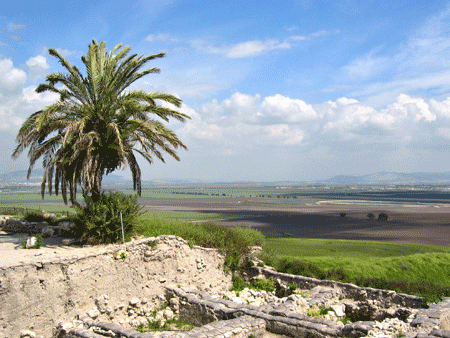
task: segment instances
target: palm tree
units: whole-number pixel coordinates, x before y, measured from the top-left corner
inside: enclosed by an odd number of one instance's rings
[[[46,185],[51,195],[53,190],[53,180],[56,195],[61,190],[64,201],[67,205],[67,187],[69,191],[71,204],[76,204],[77,185],[80,185],[84,194],[90,194],[95,202],[100,195],[103,176],[128,165],[131,169],[134,188],[140,197],[141,191],[141,171],[134,153],[139,154],[152,165],[154,156],[164,162],[163,152],[179,160],[175,151],[178,147],[188,149],[161,120],[168,122],[170,117],[183,122],[188,116],[170,108],[168,104],[160,105],[158,101],[180,107],[182,100],[172,95],[164,93],[149,93],[139,90],[126,90],[130,85],[147,74],[160,72],[158,68],[140,69],[151,60],[163,57],[165,53],[146,56],[129,55],[130,47],[119,44],[108,54],[104,40],[99,44],[93,39],[86,55],[81,58],[86,68],[86,75],[82,74],[76,66],[70,64],[56,49],[49,49],[49,54],[57,58],[68,73],[52,73],[46,77],[46,83],[39,85],[36,90],[39,93],[47,91],[59,94],[59,101],[33,114],[24,122],[19,131],[16,140],[18,144],[12,156],[15,160],[28,147],[29,166],[27,179],[34,165],[39,158],[43,158],[44,173],[41,188],[41,194],[44,199]]]

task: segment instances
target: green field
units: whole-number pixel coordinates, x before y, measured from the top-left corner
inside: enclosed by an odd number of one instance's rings
[[[216,187],[201,187],[203,186],[187,187],[175,186],[173,187],[167,186],[157,187],[143,187],[140,200],[164,200],[197,199],[214,198],[218,199],[233,198],[254,198],[258,197],[283,198],[288,198],[289,193],[285,191],[280,191],[273,186],[249,187],[244,188]],[[5,203],[32,203],[30,204],[45,202],[58,202],[62,203],[62,199],[61,195],[57,196],[46,193],[44,201],[41,198],[40,189],[31,187],[10,189],[3,188],[0,192],[0,204]],[[127,188],[114,187],[114,190],[119,190],[127,194],[134,195],[137,193],[131,189]],[[110,189],[107,186],[106,190]]]
[[[279,259],[298,260],[315,265],[325,271],[331,269],[341,269],[351,278],[361,277],[368,278],[378,278],[388,280],[396,280],[425,281],[435,284],[450,286],[450,247],[410,244],[389,243],[385,242],[317,239],[275,238],[266,238],[265,249],[274,253]]]

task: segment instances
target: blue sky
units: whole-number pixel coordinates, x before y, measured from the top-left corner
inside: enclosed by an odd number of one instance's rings
[[[450,3],[446,1],[355,1],[351,0],[247,1],[48,1],[32,2],[19,0],[3,5],[0,23],[0,172],[27,169],[26,153],[17,161],[11,160],[15,137],[21,124],[29,115],[55,101],[54,95],[34,93],[36,86],[44,81],[46,74],[63,70],[48,53],[48,48],[57,48],[70,62],[82,67],[80,57],[85,54],[91,39],[107,41],[109,50],[119,43],[128,44],[135,53],[147,55],[165,51],[167,56],[148,65],[161,68],[161,73],[149,75],[132,87],[149,91],[163,91],[180,96],[184,103],[181,111],[193,117],[188,123],[170,122],[170,126],[186,144],[190,150],[179,152],[181,162],[167,158],[166,163],[142,164],[143,178],[221,181],[299,181],[325,178],[340,174],[366,174],[382,171],[414,172],[425,171],[437,172],[450,171]],[[130,176],[129,171],[119,172],[122,176]]]

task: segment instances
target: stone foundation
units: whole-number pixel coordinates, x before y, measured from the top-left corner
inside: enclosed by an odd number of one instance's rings
[[[210,291],[228,289],[231,285],[231,277],[226,275],[223,268],[223,258],[216,250],[197,247],[190,248],[185,240],[175,236],[161,236],[131,242],[124,245],[113,245],[73,249],[70,256],[45,255],[34,257],[32,261],[9,266],[0,267],[0,338],[18,337],[21,330],[30,329],[38,336],[50,337],[53,329],[60,321],[70,320],[80,313],[90,313],[98,319],[112,321],[126,325],[140,315],[148,314],[164,302],[164,286],[169,283],[181,286],[189,286]],[[139,308],[129,309],[130,303],[135,298],[140,299]]]

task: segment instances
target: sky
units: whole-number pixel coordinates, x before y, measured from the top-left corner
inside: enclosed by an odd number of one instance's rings
[[[18,0],[2,5],[0,22],[0,173],[29,168],[26,151],[17,161],[11,159],[18,130],[29,115],[56,101],[57,97],[49,93],[36,93],[35,88],[45,81],[45,75],[65,70],[47,51],[53,47],[82,70],[81,56],[85,54],[92,39],[107,42],[108,51],[119,43],[130,46],[133,53],[148,55],[165,52],[167,56],[152,61],[148,66],[161,68],[160,74],[151,74],[134,83],[131,89],[168,92],[184,100],[180,111],[192,117],[186,123],[171,121],[167,124],[189,148],[179,151],[179,163],[166,155],[166,163],[156,162],[152,165],[140,160],[143,180],[250,181],[258,182],[319,180],[342,174],[361,175],[384,171],[407,172],[450,172],[450,2],[438,0],[379,0],[181,1],[173,0],[151,1],[83,1],[26,1]],[[113,173],[131,178],[129,169]]]

